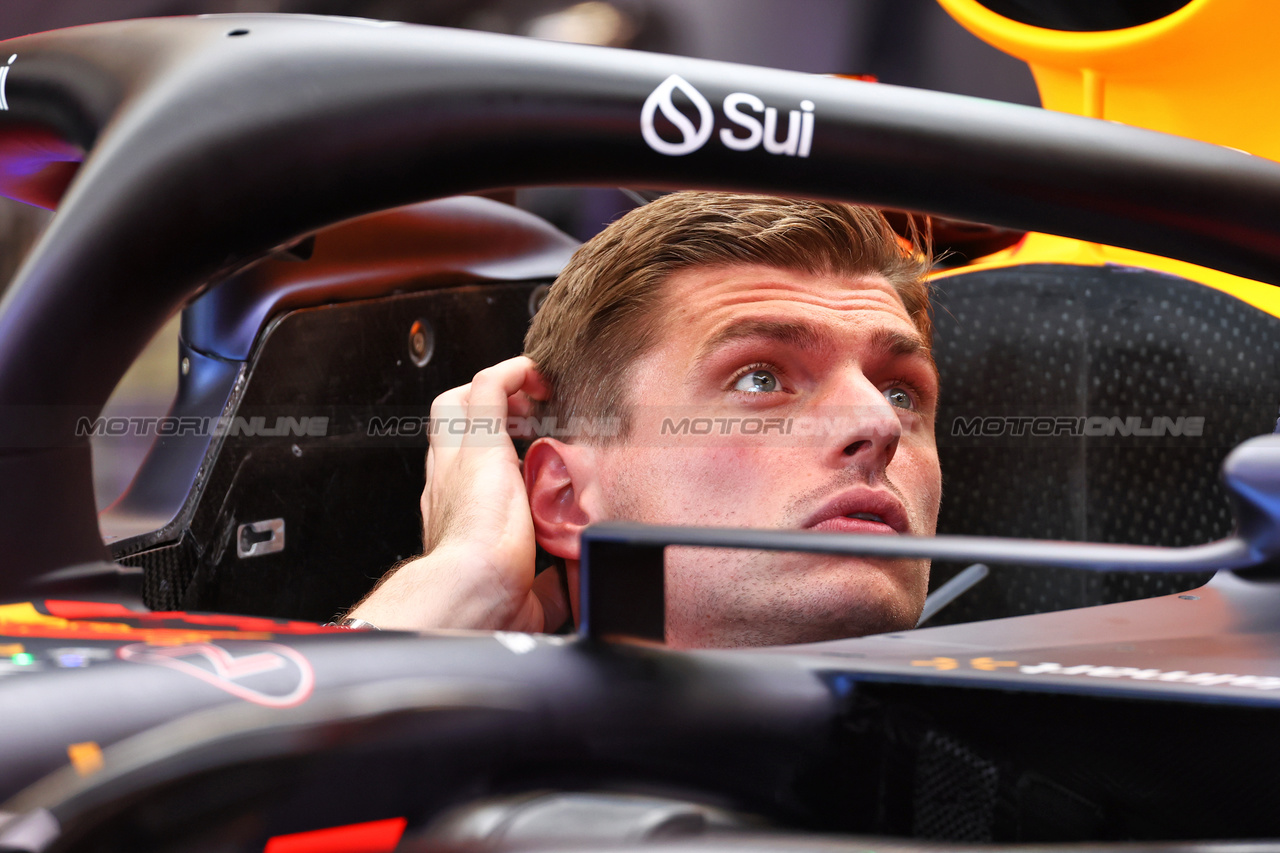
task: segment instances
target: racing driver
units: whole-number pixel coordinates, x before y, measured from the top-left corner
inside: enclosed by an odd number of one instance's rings
[[[468,423],[521,421],[561,427],[531,443],[522,462],[505,430],[432,430],[423,497],[424,554],[393,568],[349,614],[346,624],[392,629],[466,628],[550,632],[575,613],[580,532],[596,520],[623,519],[662,524],[781,528],[860,533],[932,535],[942,489],[934,429],[939,383],[932,357],[926,257],[902,242],[876,210],[843,204],[734,194],[687,192],[667,195],[622,217],[580,248],[549,292],[526,337],[526,354],[479,372],[470,384],[444,393],[431,405],[432,424],[463,417]],[[666,555],[667,643],[677,647],[714,647],[809,642],[913,627],[926,596],[929,561],[668,547]],[[567,585],[551,570],[535,575],[535,544],[564,561]]]

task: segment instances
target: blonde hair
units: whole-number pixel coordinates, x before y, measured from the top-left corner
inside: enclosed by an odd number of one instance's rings
[[[815,274],[882,275],[894,288],[926,342],[931,341],[932,326],[929,312],[928,255],[915,241],[902,241],[876,209],[848,204],[729,193],[684,192],[667,195],[618,219],[580,248],[552,286],[526,334],[525,350],[552,389],[552,399],[541,405],[538,415],[555,419],[621,417],[625,436],[628,408],[625,379],[629,366],[657,342],[664,324],[660,305],[665,280],[677,271],[693,267],[763,265]]]

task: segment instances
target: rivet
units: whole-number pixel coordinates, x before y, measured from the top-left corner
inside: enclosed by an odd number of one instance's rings
[[[434,335],[430,326],[424,319],[414,321],[409,331],[408,343],[410,357],[414,364],[421,368],[429,362],[434,352]]]
[[[184,376],[189,375],[190,371],[190,359],[184,356],[181,360],[180,365],[181,374]]]

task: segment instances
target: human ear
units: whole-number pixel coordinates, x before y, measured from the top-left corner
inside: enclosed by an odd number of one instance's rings
[[[538,544],[550,554],[568,560],[579,559],[581,531],[593,520],[594,515],[587,506],[584,495],[594,476],[589,450],[544,437],[537,440],[526,453],[523,466],[526,489]]]

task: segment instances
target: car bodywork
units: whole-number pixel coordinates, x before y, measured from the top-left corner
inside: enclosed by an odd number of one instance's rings
[[[287,389],[299,356],[340,334],[384,327],[399,342],[415,316],[436,317],[436,347],[461,349],[484,305],[502,305],[482,327],[511,338],[569,245],[515,214],[486,209],[456,233],[484,236],[497,217],[521,240],[482,260],[462,252],[385,305],[367,300],[382,286],[346,283],[285,299],[268,266],[310,251],[302,240],[336,222],[427,199],[498,187],[553,183],[737,189],[834,197],[1125,246],[1266,282],[1280,282],[1280,235],[1269,222],[1280,196],[1280,168],[1258,157],[1189,140],[1010,105],[741,66],[361,21],[255,16],[209,18],[124,22],[12,39],[0,124],[5,191],[59,211],[0,303],[0,405],[5,407],[0,473],[1,589],[0,632],[9,652],[1,685],[4,823],[0,840],[16,850],[260,847],[283,835],[389,820],[428,846],[444,812],[483,798],[539,790],[641,792],[756,814],[777,827],[964,841],[1028,841],[1249,838],[1273,835],[1277,796],[1265,780],[1280,751],[1274,724],[1280,676],[1275,590],[1264,578],[1280,547],[1280,443],[1258,438],[1235,451],[1223,470],[1235,524],[1210,542],[1116,545],[952,535],[920,540],[604,526],[587,533],[583,638],[351,633],[275,618],[148,610],[127,597],[152,577],[109,560],[94,509],[88,443],[76,426],[95,417],[129,363],[170,313],[215,284],[183,331],[192,370],[186,404],[225,413],[261,382]],[[785,649],[678,653],[632,641],[662,638],[661,545],[672,543],[811,549],[1050,567],[1165,573],[1227,569],[1193,594]],[[190,496],[234,494],[234,484],[210,483],[209,442],[180,464],[185,493],[126,504],[119,537],[145,552],[175,546],[201,510]],[[743,91],[800,122],[795,150],[727,145],[721,104]],[[240,525],[261,515],[214,516],[190,577],[236,590],[234,563],[204,556],[240,544]],[[323,414],[354,447],[378,396]],[[444,230],[487,204],[467,199],[420,213]],[[410,371],[388,386],[407,409],[435,384]],[[290,432],[275,464],[324,454]],[[1168,284],[1106,269],[1107,287]],[[155,587],[145,596],[189,609],[188,593]],[[758,834],[740,845],[820,843]],[[271,339],[287,343],[275,374],[266,367]],[[1272,316],[1236,317],[1273,337]],[[275,585],[305,582],[305,563]]]

